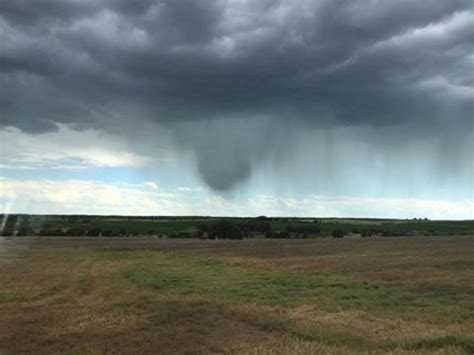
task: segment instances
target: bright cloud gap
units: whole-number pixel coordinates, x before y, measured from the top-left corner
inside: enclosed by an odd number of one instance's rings
[[[1,178],[0,186],[2,213],[68,214],[129,215],[207,215],[230,216],[257,216],[263,214],[271,216],[320,217],[360,217],[399,218],[427,217],[434,219],[474,219],[474,203],[470,201],[453,201],[401,198],[380,198],[364,196],[343,196],[335,198],[330,196],[310,195],[304,198],[297,198],[289,196],[257,195],[238,202],[228,200],[209,191],[186,188],[179,188],[174,192],[162,191],[154,182],[148,181],[141,184],[112,183],[108,184],[95,181],[80,180],[58,181],[14,180]],[[355,215],[352,211],[359,211]]]

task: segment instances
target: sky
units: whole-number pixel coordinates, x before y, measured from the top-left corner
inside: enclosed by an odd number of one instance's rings
[[[170,215],[372,217],[454,219],[474,219],[474,3],[470,0],[353,0],[162,0],[129,1],[125,0],[1,0],[0,5],[0,213]]]

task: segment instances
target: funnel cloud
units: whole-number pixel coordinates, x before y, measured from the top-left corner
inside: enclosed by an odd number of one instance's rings
[[[208,187],[219,192],[229,191],[247,182],[264,167],[270,167],[283,181],[308,175],[315,184],[336,184],[338,177],[350,170],[351,163],[371,165],[372,169],[397,164],[408,173],[413,167],[426,166],[427,171],[437,171],[441,180],[453,180],[465,184],[472,175],[472,149],[474,98],[474,3],[470,0],[373,1],[369,0],[341,1],[328,0],[310,1],[151,0],[136,2],[124,1],[3,0],[0,5],[0,125],[35,135],[56,131],[65,126],[75,130],[97,130],[106,135],[117,135],[127,141],[134,154],[156,158],[160,142],[167,140],[174,150],[191,154],[196,173]],[[319,139],[321,132],[344,132],[344,140]],[[352,141],[352,150],[344,145]],[[147,137],[147,145],[140,141]]]

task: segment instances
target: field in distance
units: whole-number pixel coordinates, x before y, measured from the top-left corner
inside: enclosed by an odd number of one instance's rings
[[[474,347],[474,237],[462,236],[375,237],[369,238],[262,239],[226,240],[163,239],[153,237],[131,238],[10,237],[0,239],[0,354],[37,353],[101,354],[106,353],[240,353],[255,354],[330,353],[473,354]]]

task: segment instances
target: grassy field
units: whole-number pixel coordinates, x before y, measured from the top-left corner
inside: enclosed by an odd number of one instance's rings
[[[106,353],[204,353],[215,352],[256,354],[321,353],[410,353],[474,354],[474,238],[470,236],[418,237],[333,239],[329,238],[298,240],[247,239],[238,241],[218,240],[180,240],[149,238],[13,238],[0,240],[0,354],[37,353],[101,354]]]

